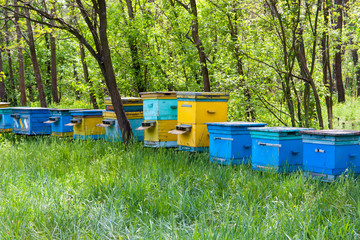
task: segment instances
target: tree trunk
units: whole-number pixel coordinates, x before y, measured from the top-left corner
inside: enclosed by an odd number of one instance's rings
[[[2,53],[2,49],[0,46],[0,98],[2,102],[6,102],[7,100],[7,98],[5,86],[5,76],[3,74],[3,68]]]
[[[21,45],[21,41],[22,35],[21,37],[21,32],[19,24],[19,19],[17,16],[17,15],[19,12],[19,10],[17,6],[17,0],[14,0],[15,8],[15,18],[16,31],[17,39],[17,45],[19,68],[19,76],[20,92],[21,96],[20,97],[22,107],[27,105],[26,93],[25,80],[25,69],[24,64],[23,49]]]
[[[42,107],[47,107],[46,99],[40,71],[39,65],[37,59],[35,45],[32,27],[31,28],[31,23],[29,19],[30,17],[29,9],[28,8],[24,8],[26,17],[26,21],[28,36],[28,41],[30,53],[31,60],[32,62],[36,80],[37,84],[37,88],[39,93],[39,98],[41,106]]]
[[[358,65],[359,59],[358,54],[358,50],[360,49],[354,49],[350,52],[352,53],[352,57],[354,65],[356,77],[356,94],[358,98],[360,95],[360,67]]]
[[[327,88],[329,93],[325,98],[327,108],[328,116],[328,125],[329,129],[333,129],[333,116],[332,107],[333,103],[332,99],[333,85],[333,81],[331,75],[330,55],[329,50],[329,38],[327,29],[329,28],[329,8],[330,4],[329,0],[325,0],[323,7],[324,21],[325,29],[323,32],[321,42],[322,57],[323,81],[324,84]]]
[[[210,92],[210,83],[208,70],[207,66],[206,55],[204,51],[204,48],[199,36],[199,28],[197,12],[196,0],[190,0],[191,12],[193,16],[192,27],[192,37],[195,45],[196,45],[198,52],[200,62],[201,66],[201,70],[203,79],[204,89],[205,92]]]
[[[128,143],[132,136],[132,129],[128,119],[127,119],[122,102],[121,98],[116,81],[115,73],[113,67],[107,35],[107,23],[106,4],[105,0],[98,0],[100,26],[99,27],[99,35],[101,44],[102,52],[102,56],[97,59],[100,67],[105,78],[105,81],[110,94],[115,113],[121,130],[124,143]]]
[[[88,66],[87,65],[85,57],[85,53],[83,45],[80,42],[80,52],[82,65],[83,69],[84,79],[86,84],[89,84],[90,88],[90,100],[92,104],[94,109],[98,109],[99,108],[97,103],[96,98],[93,92],[93,88],[92,83],[89,78]]]
[[[343,15],[343,9],[342,11],[343,4],[343,0],[336,0],[334,1],[336,9],[337,17],[335,28],[335,30],[339,31],[339,36],[337,40],[336,51],[334,59],[334,77],[336,82],[336,86],[338,94],[338,102],[345,102],[345,91],[342,76],[342,44],[341,39],[342,35]]]
[[[56,53],[56,42],[53,33],[50,33],[50,39],[51,57],[51,82],[53,102],[55,103],[59,103],[58,91],[57,84],[57,72]],[[52,21],[52,24],[54,24],[54,21]]]
[[[137,39],[136,41],[136,36],[135,36],[131,33],[132,34],[128,34],[128,42],[131,54],[132,61],[132,65],[134,72],[135,78],[135,82],[137,89],[135,90],[139,93],[140,92],[144,92],[146,91],[146,87],[142,78],[141,66],[139,57]],[[135,26],[133,26],[134,13],[132,5],[132,0],[126,0],[128,14],[130,21],[129,25],[131,29]]]
[[[8,62],[9,78],[10,82],[10,86],[12,91],[8,92],[10,102],[11,102],[16,105],[17,105],[17,102],[15,90],[14,76],[13,71],[11,54],[10,47],[10,43],[8,27],[7,21],[5,21],[4,28],[5,26],[5,36],[6,44],[7,50],[6,48]],[[6,9],[5,11],[4,9],[4,13],[5,19],[7,19],[8,18]]]

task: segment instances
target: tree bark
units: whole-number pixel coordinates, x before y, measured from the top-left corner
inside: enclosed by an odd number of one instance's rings
[[[146,87],[144,83],[145,82],[142,78],[141,65],[139,57],[138,48],[138,44],[135,36],[131,33],[132,34],[128,34],[128,42],[131,54],[132,61],[132,65],[134,72],[135,78],[135,82],[137,89],[136,88],[137,93],[146,91]],[[132,4],[132,0],[126,0],[126,3],[128,12],[129,20],[130,18],[129,24],[130,28],[133,28],[134,12]]]
[[[7,98],[5,86],[5,76],[1,73],[3,73],[3,66],[2,53],[3,51],[1,47],[0,48],[0,98],[2,102],[6,102],[7,100]]]
[[[52,33],[50,33],[50,39],[51,57],[51,78],[52,94],[53,102],[55,103],[59,103],[58,91],[57,82],[57,71],[56,52],[56,43],[55,38],[52,31]],[[52,24],[54,24],[54,22],[52,19]]]
[[[105,0],[98,0],[99,13],[98,11],[100,24],[99,29],[99,35],[101,44],[102,52],[102,56],[97,59],[100,67],[105,78],[106,84],[109,91],[112,102],[122,134],[123,142],[128,143],[132,136],[132,130],[129,121],[126,116],[116,81],[115,73],[113,67],[110,51],[107,35],[107,21],[106,4]]]
[[[325,28],[322,35],[321,44],[322,55],[323,77],[323,82],[326,87],[327,87],[329,94],[325,96],[326,106],[327,106],[328,118],[328,128],[331,129],[333,128],[333,113],[332,109],[333,103],[332,97],[333,93],[333,81],[331,75],[330,55],[329,48],[329,37],[328,33],[329,25],[329,7],[331,3],[329,0],[325,0],[323,4],[323,8],[324,22]]]
[[[24,8],[25,14],[27,18],[26,19],[27,30],[28,36],[28,42],[30,53],[31,59],[33,66],[34,71],[37,84],[37,88],[38,90],[41,107],[47,107],[46,99],[43,84],[42,82],[40,70],[37,58],[36,53],[34,38],[30,20],[30,13],[28,8]]]
[[[12,64],[12,60],[10,48],[10,43],[8,27],[7,21],[5,21],[5,26],[4,24],[5,30],[5,36],[6,44],[7,50],[6,48],[8,62],[9,78],[10,82],[10,86],[12,90],[13,91],[8,92],[10,102],[11,102],[16,105],[17,105],[17,101],[16,97],[15,88],[14,77]],[[4,15],[6,19],[8,18],[7,14],[7,10],[4,10]]]
[[[90,93],[89,94],[91,103],[92,103],[94,109],[98,109],[99,108],[97,103],[96,98],[93,92],[93,87],[92,83],[89,78],[88,66],[87,65],[86,61],[84,48],[82,44],[80,42],[80,51],[81,59],[83,70],[84,77],[85,83],[89,85],[90,89]]]
[[[17,45],[19,68],[19,74],[20,94],[20,99],[22,107],[27,105],[26,93],[25,80],[25,69],[24,64],[23,49],[21,45],[21,38],[22,38],[21,34],[21,30],[19,24],[19,19],[17,15],[19,13],[19,9],[17,6],[17,0],[14,0],[15,10],[15,19],[16,31],[17,41]]]
[[[360,95],[360,67],[358,65],[359,60],[358,51],[360,49],[354,49],[350,52],[352,52],[352,57],[354,65],[356,77],[356,87],[357,91],[356,92],[358,98]]]
[[[198,52],[200,62],[201,66],[201,70],[203,79],[204,89],[205,92],[210,92],[210,82],[208,70],[207,66],[206,55],[204,49],[204,47],[199,36],[199,25],[198,20],[197,9],[196,0],[190,0],[191,12],[194,18],[193,17],[192,26],[192,37],[195,45],[196,45]]]
[[[336,9],[337,17],[335,28],[338,32],[339,36],[337,40],[336,51],[334,59],[334,77],[336,82],[336,86],[338,94],[338,103],[345,102],[345,91],[342,76],[342,43],[341,39],[342,35],[343,15],[343,11],[342,8],[343,4],[343,0],[334,0],[335,5]]]

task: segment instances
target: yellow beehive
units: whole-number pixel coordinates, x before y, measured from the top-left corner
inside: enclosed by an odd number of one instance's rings
[[[7,108],[11,105],[10,104],[9,102],[0,102],[0,108]]]
[[[156,126],[148,128],[144,130],[144,141],[153,141],[158,142],[173,141],[177,141],[177,139],[176,135],[171,134],[167,133],[176,126],[176,120],[160,120],[158,121],[154,121]],[[147,122],[154,122],[152,121],[144,121]]]
[[[207,122],[225,122],[227,119],[227,103],[229,96],[223,93],[184,93],[181,92],[177,94],[178,99],[178,122],[184,124],[203,124]]]
[[[143,112],[126,112],[126,115],[128,119],[142,119],[143,117]],[[103,117],[107,119],[115,119],[115,120],[117,119],[116,116],[115,112],[111,111],[104,111],[103,113]]]
[[[221,93],[195,92],[180,92],[177,94],[178,104],[178,124],[175,129],[170,132],[178,136],[177,139],[177,143],[180,150],[193,151],[191,152],[202,151],[207,151],[209,144],[209,134],[205,123],[210,122],[225,122],[227,119],[227,103],[229,98],[229,94]]]
[[[73,119],[80,119],[81,121],[77,124],[73,125],[73,132],[74,138],[85,139],[99,139],[103,138],[105,133],[105,128],[96,126],[101,123],[102,123],[103,117],[101,116],[81,117],[77,117],[75,115]]]

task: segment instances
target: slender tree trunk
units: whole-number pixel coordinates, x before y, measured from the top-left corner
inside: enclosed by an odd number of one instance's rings
[[[343,4],[343,0],[335,0],[334,2],[335,4],[336,12],[338,16],[336,21],[335,30],[339,31],[339,36],[337,40],[336,51],[334,59],[334,77],[336,82],[336,86],[338,94],[338,102],[345,102],[345,91],[342,76],[342,43],[341,39],[342,35],[343,15],[343,11],[342,8]]]
[[[5,28],[5,36],[6,44],[7,50],[6,48],[8,62],[9,78],[10,82],[10,86],[12,91],[8,92],[9,98],[9,99],[12,103],[16,105],[17,103],[17,101],[15,93],[15,87],[13,69],[12,64],[12,60],[10,48],[10,41],[9,36],[8,25],[6,21],[4,26]],[[4,9],[4,15],[6,19],[8,18],[6,9],[5,11]]]
[[[37,59],[35,45],[32,27],[31,28],[31,23],[29,19],[30,17],[29,9],[28,8],[24,8],[25,14],[27,18],[26,19],[27,28],[28,36],[28,41],[30,53],[34,71],[37,84],[37,88],[39,93],[39,98],[41,106],[42,107],[47,107],[46,99],[40,71],[39,65]]]
[[[102,58],[97,59],[100,67],[105,78],[106,84],[109,91],[112,102],[122,134],[123,139],[124,143],[128,143],[132,136],[132,129],[128,119],[127,119],[122,102],[121,98],[116,81],[115,73],[113,67],[110,51],[107,35],[107,23],[106,4],[105,0],[98,0],[100,25],[99,28],[99,35],[101,44],[102,52]]]
[[[53,33],[50,33],[50,39],[51,57],[51,81],[53,102],[55,103],[59,103],[58,91],[57,82],[57,72],[56,53],[56,42]],[[52,19],[52,24],[54,24],[54,22]]]
[[[3,53],[1,46],[0,48],[0,98],[2,102],[6,102],[7,100],[7,98],[5,86],[5,76],[1,73],[3,73],[3,68],[2,51]]]
[[[18,12],[19,14],[19,9],[17,6],[17,0],[14,0],[15,8],[15,19],[16,31],[17,41],[17,45],[19,68],[19,74],[20,94],[21,95],[20,98],[22,107],[27,105],[26,95],[25,78],[24,58],[23,55],[23,49],[21,45],[21,41],[22,35],[21,37],[21,32],[19,24],[19,19],[17,16]]]
[[[134,72],[135,78],[135,82],[137,89],[136,89],[138,93],[140,92],[144,92],[146,91],[146,87],[142,78],[141,66],[139,56],[138,50],[138,46],[136,38],[137,37],[132,34],[128,34],[128,42],[131,54],[132,61],[132,65]],[[129,24],[130,28],[132,29],[134,28],[133,23],[134,17],[134,13],[132,4],[132,0],[126,0],[127,7],[129,19],[130,19]]]
[[[89,78],[88,66],[87,65],[86,61],[84,48],[82,44],[80,42],[80,51],[81,59],[83,70],[84,77],[85,83],[89,85],[90,87],[90,100],[92,104],[94,109],[98,109],[99,108],[97,103],[96,98],[93,92],[93,88],[92,83]]]
[[[195,45],[196,45],[198,52],[200,62],[201,66],[201,70],[203,79],[204,89],[205,92],[210,92],[210,82],[208,70],[207,66],[206,55],[204,49],[204,47],[200,39],[199,34],[199,26],[198,22],[197,9],[196,0],[190,0],[191,12],[194,18],[193,17],[192,26],[192,37]]]
[[[359,97],[360,95],[360,67],[358,65],[359,60],[358,51],[360,49],[353,49],[352,52],[352,57],[355,69],[356,77],[356,81],[357,97]]]
[[[332,99],[333,85],[333,81],[331,75],[330,55],[329,50],[329,37],[328,33],[329,25],[329,7],[331,3],[329,0],[325,0],[323,4],[324,24],[325,28],[322,35],[321,44],[322,55],[323,77],[323,82],[326,87],[327,87],[328,91],[328,95],[325,96],[326,106],[327,106],[328,118],[328,125],[329,129],[333,129],[333,116],[332,107],[333,103]]]
[[[75,80],[77,84],[81,84],[80,83],[78,75],[76,68],[76,65],[74,61],[73,66],[73,75]],[[76,100],[80,100],[81,99],[81,95],[79,90],[77,89],[75,89],[75,94]]]

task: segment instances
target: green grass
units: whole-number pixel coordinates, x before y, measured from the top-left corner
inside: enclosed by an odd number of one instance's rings
[[[0,137],[0,236],[4,239],[177,239],[348,239],[359,238],[360,220],[360,185],[355,178],[342,178],[332,183],[325,183],[305,179],[300,172],[292,174],[275,174],[254,172],[248,165],[236,167],[226,167],[210,164],[206,154],[199,154],[189,157],[187,153],[163,149],[143,149],[141,144],[133,144],[126,149],[123,144],[98,141],[75,141],[50,137],[20,137],[9,134]]]

